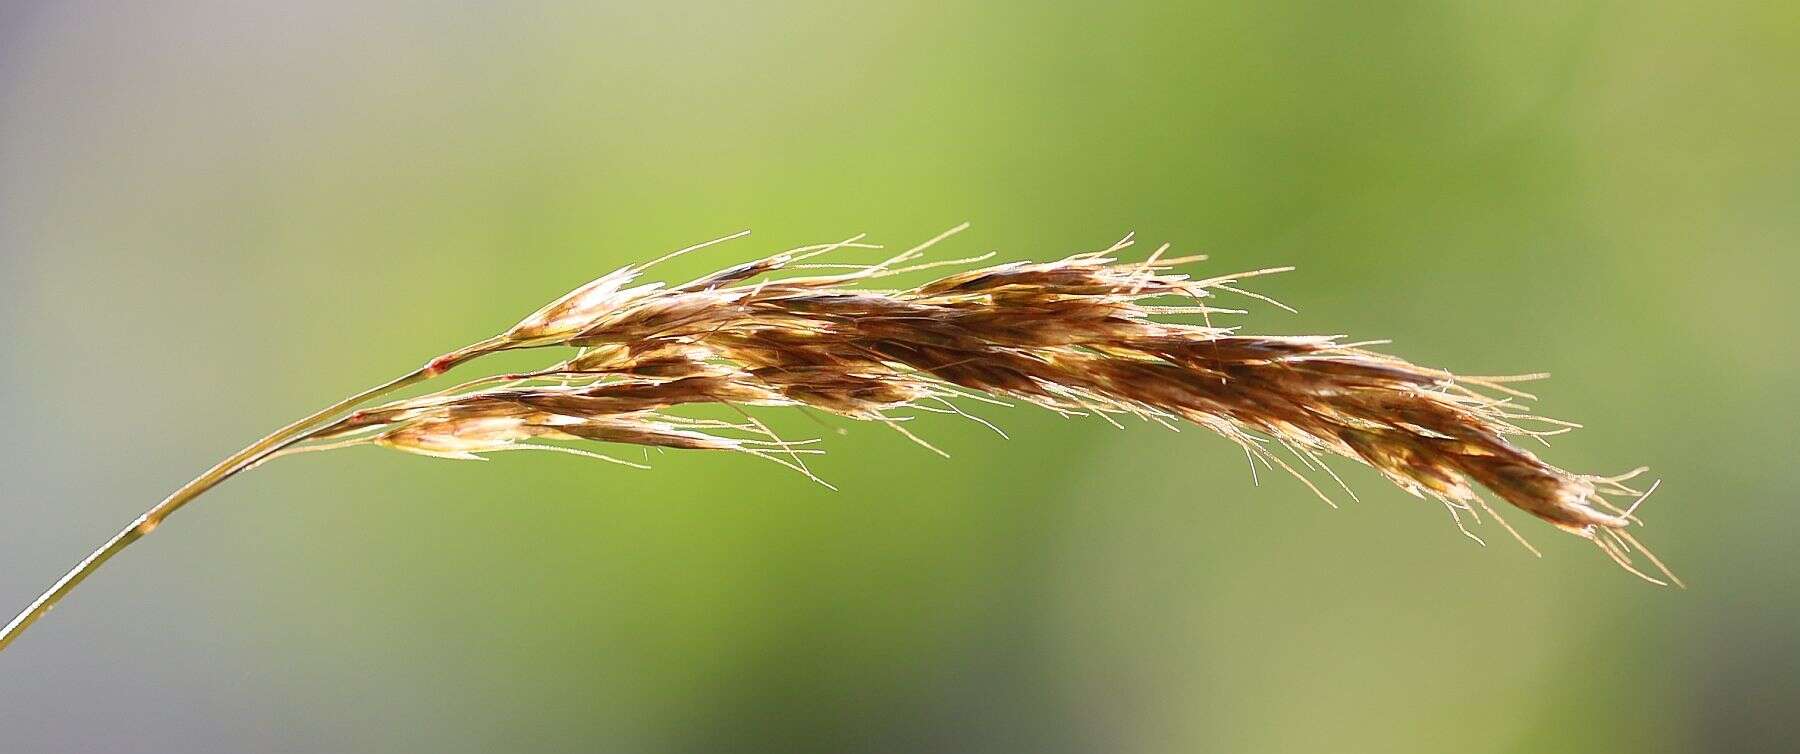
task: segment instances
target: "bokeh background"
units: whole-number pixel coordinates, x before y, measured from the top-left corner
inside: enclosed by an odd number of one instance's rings
[[[0,9],[0,600],[8,614],[164,492],[269,428],[495,329],[600,272],[745,227],[753,239],[667,266],[671,278],[859,230],[898,245],[974,220],[944,252],[1044,258],[1106,245],[1126,231],[1213,256],[1208,271],[1298,264],[1256,287],[1300,308],[1296,316],[1258,305],[1249,330],[1395,339],[1399,354],[1472,374],[1550,370],[1538,410],[1590,425],[1545,453],[1577,471],[1614,472],[1648,463],[1664,481],[1643,534],[1694,588],[1657,590],[1613,568],[1584,543],[1514,515],[1546,556],[1535,560],[1491,525],[1485,550],[1459,535],[1438,506],[1408,498],[1361,469],[1345,474],[1363,499],[1332,511],[1284,477],[1253,485],[1241,452],[1212,436],[988,409],[1014,439],[938,416],[916,427],[956,457],[943,461],[879,427],[784,426],[831,439],[817,467],[842,493],[749,458],[666,454],[649,473],[551,455],[464,465],[361,449],[276,463],[221,488],[102,572],[0,659],[0,749],[9,752],[807,752],[1595,752],[1788,750],[1800,732],[1800,581],[1795,440],[1800,210],[1800,6],[1789,3],[455,3],[13,2]]]

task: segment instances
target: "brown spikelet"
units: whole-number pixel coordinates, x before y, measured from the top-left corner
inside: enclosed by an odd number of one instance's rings
[[[1588,539],[1629,569],[1632,553],[1650,555],[1622,530],[1635,520],[1604,497],[1637,494],[1617,480],[1574,474],[1549,465],[1512,441],[1566,431],[1567,426],[1525,414],[1501,380],[1463,379],[1323,336],[1254,336],[1211,325],[1211,315],[1234,312],[1210,303],[1220,291],[1260,298],[1229,283],[1274,270],[1196,280],[1174,271],[1175,260],[1118,261],[1130,238],[1108,249],[1044,263],[1010,263],[959,272],[909,288],[882,291],[859,286],[925,266],[906,267],[925,247],[838,274],[781,276],[822,252],[869,247],[855,238],[747,262],[675,287],[633,283],[643,267],[623,269],[568,294],[503,335],[498,349],[560,345],[584,349],[576,356],[505,388],[448,391],[367,411],[314,433],[321,439],[369,429],[372,443],[457,458],[541,438],[570,438],[668,447],[746,450],[804,469],[792,447],[755,422],[696,427],[666,413],[680,404],[803,405],[850,418],[898,424],[908,409],[962,412],[953,401],[975,394],[1020,400],[1062,413],[1197,424],[1227,437],[1264,465],[1292,472],[1321,494],[1304,469],[1332,476],[1324,458],[1342,457],[1368,464],[1408,493],[1442,502],[1460,528],[1490,512],[1476,486],[1563,530]],[[1170,315],[1199,315],[1206,325],[1165,321]]]
[[[64,576],[0,632],[1,650],[110,557],[149,533],[178,508],[236,474],[281,455],[371,444],[424,455],[468,460],[501,451],[538,450],[639,465],[557,441],[741,452],[787,466],[816,480],[801,458],[818,450],[779,438],[743,406],[802,406],[887,426],[936,451],[903,424],[913,411],[950,412],[990,425],[958,406],[959,401],[1021,400],[1061,414],[1204,426],[1242,447],[1255,463],[1289,472],[1329,501],[1312,476],[1336,477],[1324,459],[1338,456],[1370,465],[1404,491],[1441,502],[1462,532],[1484,512],[1524,542],[1481,496],[1478,486],[1523,511],[1594,543],[1610,560],[1649,581],[1666,583],[1635,565],[1638,558],[1676,585],[1681,582],[1628,532],[1643,495],[1624,485],[1634,474],[1600,478],[1563,471],[1514,444],[1566,431],[1574,426],[1526,414],[1507,378],[1460,378],[1325,336],[1256,336],[1213,325],[1212,317],[1239,311],[1212,304],[1220,292],[1275,304],[1234,284],[1286,267],[1193,280],[1159,249],[1140,262],[1118,260],[1131,241],[1049,262],[1002,264],[958,272],[905,289],[863,287],[899,275],[988,257],[918,263],[924,251],[966,224],[874,265],[825,264],[810,260],[847,249],[876,249],[858,237],[783,252],[673,286],[637,281],[652,263],[623,268],[569,292],[494,337],[437,357],[412,373],[345,399],[256,441],[169,495]],[[543,347],[575,347],[575,354],[539,371],[481,378],[431,394],[357,410],[360,406],[494,352]],[[683,417],[677,410],[692,403],[730,406],[742,422]],[[659,261],[746,235],[739,233],[674,252]],[[1622,509],[1608,497],[1636,497]]]

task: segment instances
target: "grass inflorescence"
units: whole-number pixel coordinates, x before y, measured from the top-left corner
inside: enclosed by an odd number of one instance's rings
[[[919,412],[952,413],[994,427],[975,414],[989,404],[1026,403],[1067,416],[1205,427],[1240,446],[1255,465],[1290,473],[1329,502],[1321,477],[1353,495],[1326,463],[1332,457],[1362,462],[1413,495],[1438,501],[1464,534],[1485,516],[1531,548],[1478,490],[1593,543],[1612,561],[1652,583],[1681,583],[1629,531],[1645,494],[1626,485],[1634,475],[1579,475],[1548,464],[1517,444],[1572,430],[1574,425],[1529,414],[1512,383],[1543,376],[1467,377],[1416,365],[1334,336],[1257,336],[1216,324],[1213,317],[1243,313],[1216,303],[1226,296],[1281,304],[1239,286],[1242,280],[1288,268],[1197,278],[1175,271],[1200,257],[1168,258],[1166,245],[1137,261],[1121,260],[1131,236],[1108,248],[1041,263],[1016,262],[968,269],[909,287],[884,287],[927,270],[975,265],[992,255],[924,263],[925,250],[967,226],[961,226],[871,265],[834,262],[829,254],[880,248],[858,237],[781,252],[676,285],[639,282],[654,263],[747,235],[733,234],[603,276],[551,302],[499,335],[440,356],[408,375],[340,402],[254,443],[171,495],[73,570],[0,634],[0,649],[104,561],[148,532],[182,504],[234,474],[283,455],[369,445],[441,458],[476,460],[500,451],[564,452],[635,466],[602,450],[609,445],[738,452],[783,465],[823,483],[806,465],[816,441],[782,439],[744,407],[799,406],[890,427],[937,452],[906,424]],[[495,352],[561,346],[566,357],[536,371],[483,377],[426,395],[373,405],[367,403]],[[698,403],[730,407],[732,420],[694,418],[680,410]]]

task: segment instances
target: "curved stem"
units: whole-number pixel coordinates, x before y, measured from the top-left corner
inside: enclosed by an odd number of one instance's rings
[[[164,520],[187,503],[241,471],[251,467],[299,439],[323,421],[363,403],[436,376],[463,362],[498,349],[499,339],[491,339],[444,355],[407,374],[344,399],[282,428],[226,458],[168,495],[76,565],[0,631],[0,651],[4,649],[110,558],[152,531]]]

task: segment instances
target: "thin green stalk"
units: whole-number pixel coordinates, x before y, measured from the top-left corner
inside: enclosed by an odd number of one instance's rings
[[[407,374],[344,399],[282,428],[224,459],[202,474],[180,487],[144,513],[70,570],[0,631],[0,652],[107,561],[152,531],[164,520],[184,505],[238,473],[256,465],[278,451],[304,438],[306,433],[325,421],[370,400],[384,396],[439,375],[465,361],[495,350],[499,345],[499,339],[491,339],[442,356]]]

